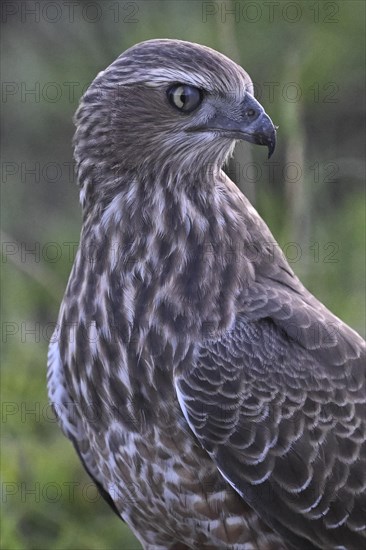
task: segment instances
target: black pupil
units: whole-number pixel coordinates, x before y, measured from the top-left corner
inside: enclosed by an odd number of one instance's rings
[[[176,108],[182,112],[187,113],[191,112],[198,107],[202,100],[200,90],[193,86],[181,84],[173,86],[167,90],[168,99],[171,104]]]

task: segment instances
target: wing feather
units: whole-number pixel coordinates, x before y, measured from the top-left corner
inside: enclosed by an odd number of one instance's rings
[[[215,462],[222,475],[242,497],[272,527],[297,548],[309,547],[360,549],[366,542],[366,414],[365,343],[357,334],[334,316],[303,287],[289,270],[280,269],[273,275],[275,268],[271,266],[271,277],[260,276],[243,299],[243,306],[237,315],[233,328],[218,339],[212,339],[197,347],[195,361],[191,364],[185,364],[176,369],[175,382],[178,396],[184,415],[197,438]]]

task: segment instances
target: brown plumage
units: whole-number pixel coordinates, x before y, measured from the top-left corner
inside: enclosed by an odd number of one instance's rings
[[[361,549],[366,543],[365,342],[310,294],[293,273],[270,232],[252,206],[221,169],[238,138],[268,146],[271,154],[275,144],[275,127],[254,97],[250,77],[232,61],[209,48],[181,41],[155,40],[133,46],[96,78],[84,96],[76,116],[75,153],[84,216],[80,245],[60,312],[58,325],[49,353],[49,394],[63,431],[71,439],[85,467],[114,509],[127,522],[145,548],[232,548],[237,550],[302,549]]]

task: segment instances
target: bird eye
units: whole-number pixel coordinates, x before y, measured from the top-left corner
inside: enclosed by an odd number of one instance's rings
[[[178,84],[171,87],[167,90],[167,94],[170,104],[180,111],[185,113],[189,113],[198,107],[202,100],[202,94],[201,90],[193,86],[182,84]]]

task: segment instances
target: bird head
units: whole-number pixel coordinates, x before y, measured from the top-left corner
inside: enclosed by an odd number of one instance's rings
[[[177,40],[160,39],[142,42],[125,51],[104,71],[99,73],[83,97],[75,118],[77,129],[75,136],[75,151],[80,185],[86,187],[93,181],[93,185],[106,184],[111,177],[115,183],[119,175],[130,173],[133,178],[164,174],[167,180],[175,182],[179,179],[197,180],[202,174],[219,169],[232,151],[237,140],[243,140],[268,146],[270,156],[275,149],[276,130],[271,120],[253,94],[253,84],[248,74],[239,66],[225,56],[205,46]]]

